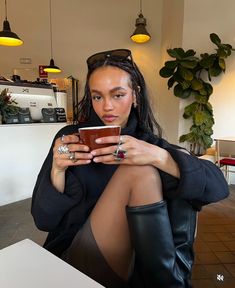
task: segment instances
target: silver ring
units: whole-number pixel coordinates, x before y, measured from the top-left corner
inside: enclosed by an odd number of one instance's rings
[[[65,135],[63,134],[61,138],[61,142],[64,142],[64,139]]]
[[[69,155],[69,160],[75,160],[75,152],[70,152]]]
[[[59,149],[57,150],[59,154],[68,154],[70,152],[68,146],[69,145],[61,145],[57,148]]]
[[[118,144],[116,151],[112,154],[115,158],[114,157],[115,161],[120,161],[126,158],[127,156],[127,152],[126,150],[122,148],[120,144]]]

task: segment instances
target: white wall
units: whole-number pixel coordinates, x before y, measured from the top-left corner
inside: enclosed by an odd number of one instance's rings
[[[185,1],[184,22],[183,41],[182,45],[186,49],[192,48],[199,53],[205,52],[212,53],[216,47],[209,39],[209,34],[213,32],[217,34],[221,39],[223,43],[228,43],[235,47],[235,30],[232,28],[235,27],[235,19],[234,15],[235,7],[235,1],[231,0],[226,0],[222,1],[218,0],[200,0],[196,1],[190,0]],[[215,124],[213,128],[214,131],[213,138],[227,136],[235,135],[235,117],[234,113],[235,105],[235,52],[233,52],[232,56],[226,59],[227,68],[225,74],[213,79],[212,84],[214,88],[214,91],[210,98],[210,101],[214,110]]]
[[[158,88],[160,95],[158,103],[158,107],[160,123],[163,129],[163,135],[169,142],[176,143],[178,142],[178,137],[179,133],[178,128],[178,123],[180,118],[179,109],[179,99],[173,96],[172,90],[167,90],[167,83],[168,79],[163,79],[159,76],[159,72],[160,68],[164,66],[165,61],[167,61],[169,57],[167,53],[167,49],[182,46],[183,28],[184,4],[184,0],[164,0],[163,11],[162,32],[161,59],[160,66],[157,73],[158,79]]]

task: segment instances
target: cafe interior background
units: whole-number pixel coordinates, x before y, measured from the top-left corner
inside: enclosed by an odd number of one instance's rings
[[[58,74],[48,73],[48,80],[55,79],[61,85],[67,81],[71,76],[78,81],[78,99],[82,97],[87,69],[86,64],[87,57],[97,52],[119,48],[126,48],[131,50],[135,61],[145,76],[153,108],[156,116],[164,131],[164,137],[173,143],[178,143],[179,136],[185,133],[188,129],[188,123],[182,117],[185,101],[174,96],[173,91],[167,89],[167,80],[159,77],[159,70],[169,58],[166,52],[167,48],[182,47],[186,50],[191,48],[197,51],[197,55],[203,52],[212,53],[215,47],[210,41],[209,36],[213,32],[219,35],[223,43],[229,43],[235,48],[235,0],[146,0],[142,1],[142,12],[147,21],[147,29],[151,36],[150,41],[142,44],[135,43],[129,38],[135,27],[135,21],[140,11],[140,0],[95,0],[51,0],[51,14],[53,38],[53,57],[56,65],[60,67],[62,72]],[[0,206],[30,197],[38,172],[50,146],[53,135],[58,130],[59,126],[48,124],[33,123],[24,126],[22,131],[19,124],[5,125],[0,125],[1,143],[0,156]],[[39,65],[48,65],[51,57],[51,44],[49,0],[7,0],[7,14],[12,30],[24,41],[23,45],[16,47],[0,46],[0,75],[9,79],[15,72],[33,82],[38,76]],[[215,121],[213,138],[227,136],[235,136],[235,51],[226,62],[226,72],[212,81],[214,92],[210,99],[214,112]],[[4,0],[0,0],[0,23],[5,19]],[[72,95],[68,95],[68,105]],[[231,184],[235,184],[233,177]]]

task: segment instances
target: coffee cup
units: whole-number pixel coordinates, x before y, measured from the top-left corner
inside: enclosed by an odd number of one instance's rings
[[[83,127],[78,129],[80,141],[82,144],[87,145],[90,149],[90,151],[96,149],[111,146],[109,145],[113,145],[111,143],[99,144],[94,141],[98,138],[109,136],[118,136],[120,135],[121,127],[117,125],[113,125],[113,126],[108,125],[106,126],[99,126],[87,127]]]

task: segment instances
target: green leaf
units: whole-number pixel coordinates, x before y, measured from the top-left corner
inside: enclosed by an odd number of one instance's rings
[[[191,81],[193,78],[193,73],[189,70],[183,67],[179,67],[178,71],[181,76],[183,79]]]
[[[188,133],[188,134],[181,135],[179,139],[180,142],[185,142],[186,141],[191,142],[192,140],[192,133]]]
[[[195,102],[194,102],[190,104],[184,108],[184,112],[183,117],[186,119],[191,117],[198,108],[198,104]]]
[[[174,95],[177,97],[182,98],[181,95],[183,94],[183,90],[181,85],[180,84],[176,84],[178,85],[175,85],[174,90]]]
[[[198,94],[198,95],[195,96],[195,98],[197,102],[202,104],[206,104],[208,100],[208,97],[203,95]]]
[[[187,89],[183,90],[183,93],[181,94],[181,98],[184,99],[188,99],[186,98],[190,97],[191,93],[191,89]]]
[[[211,84],[209,83],[205,83],[204,81],[204,88],[206,89],[208,97],[209,96],[213,93],[213,88]]]
[[[191,93],[191,90],[189,89],[183,90],[182,86],[180,84],[176,84],[178,85],[175,85],[174,90],[174,94],[175,96],[180,98],[185,99],[189,97]]]
[[[227,51],[226,53],[225,49],[221,48],[217,48],[219,49],[216,49],[217,53],[220,58],[226,58],[227,56]]]
[[[167,51],[170,56],[179,60],[183,58],[184,58],[185,54],[184,50],[181,48],[176,48],[172,49],[168,49]]]
[[[221,40],[217,34],[213,33],[210,34],[210,39],[214,44],[219,45],[221,42]]]
[[[213,65],[215,60],[216,59],[214,55],[203,54],[202,59],[200,62],[200,64],[202,67],[207,69]]]
[[[190,49],[185,52],[185,57],[188,57],[193,56],[197,53],[192,49]]]
[[[225,71],[226,67],[225,60],[223,58],[219,58],[219,65],[222,70]]]
[[[173,85],[174,85],[175,81],[174,77],[172,75],[171,79],[170,77],[167,83],[168,87],[169,90]]]
[[[196,67],[198,63],[199,62],[195,61],[184,60],[180,62],[181,65],[186,68],[192,69]]]
[[[194,78],[191,82],[191,88],[194,90],[199,90],[203,88],[203,85],[201,81],[196,78]]]
[[[203,138],[203,145],[205,149],[209,148],[213,144],[213,140],[210,136],[206,135],[204,135]]]
[[[219,66],[220,65],[215,65],[209,68],[209,72],[210,76],[216,77],[221,74],[222,70],[223,71]]]
[[[167,78],[172,76],[174,72],[174,70],[172,69],[170,69],[164,66],[164,67],[161,68],[159,72],[160,76],[164,78]]]
[[[213,134],[213,130],[214,129],[205,127],[204,132],[205,134],[209,136]]]
[[[206,107],[208,111],[213,112],[213,108],[210,102],[207,102]]]
[[[166,61],[165,63],[165,67],[169,68],[170,69],[174,70],[177,65],[177,61]]]
[[[203,124],[205,120],[205,114],[203,112],[199,111],[197,112],[195,112],[194,117],[194,121],[195,125],[199,126]]]

